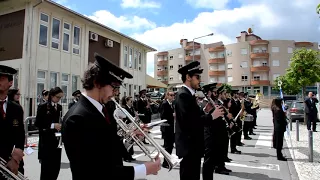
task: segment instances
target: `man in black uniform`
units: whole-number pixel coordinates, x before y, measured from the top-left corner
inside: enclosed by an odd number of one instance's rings
[[[231,107],[229,108],[229,112],[232,114],[233,118],[236,118],[239,113],[241,109],[241,105],[239,100],[238,99],[238,91],[240,90],[232,90],[231,93],[232,98],[231,99]],[[236,146],[238,145],[236,144],[241,145],[241,138],[242,131],[238,132],[235,132],[237,133],[232,136],[231,135],[230,144],[231,153],[237,154],[241,154],[241,151],[237,150]],[[242,122],[238,115],[238,118],[234,120],[241,129],[242,127]],[[240,142],[238,142],[239,140]]]
[[[180,180],[200,180],[201,158],[204,153],[204,124],[209,123],[215,119],[223,115],[222,109],[218,107],[210,114],[201,116],[201,112],[194,95],[196,89],[199,89],[200,79],[200,75],[204,70],[200,68],[200,64],[198,61],[194,61],[186,65],[177,71],[182,75],[182,80],[184,84],[177,94],[176,97],[175,113],[176,111],[175,141],[177,154],[179,158],[183,158],[180,164]]]
[[[76,91],[72,93],[73,98],[74,97],[73,101],[69,103],[68,108],[69,110],[79,99],[81,94],[80,90],[76,90]]]
[[[0,143],[1,141],[0,150],[0,157],[7,162],[7,166],[13,173],[18,174],[19,165],[24,155],[23,152],[25,139],[25,135],[23,117],[23,110],[21,106],[12,101],[8,100],[7,94],[9,89],[12,85],[13,81],[13,76],[17,71],[11,67],[0,65],[0,126]]]
[[[121,142],[117,133],[117,124],[112,117],[114,112],[110,112],[104,105],[114,96],[113,90],[121,85],[125,78],[133,78],[132,75],[112,63],[108,60],[96,53],[95,54],[95,61],[89,69],[85,71],[82,85],[85,90],[82,94],[79,100],[67,113],[64,117],[62,132],[62,137],[67,155],[69,159],[73,180],[86,179],[114,179],[129,180],[143,178],[147,175],[152,174],[157,174],[161,167],[160,159],[157,157],[155,162],[148,162],[134,167],[128,166],[123,166],[121,146]]]
[[[242,98],[241,94],[242,95],[241,93],[240,96],[242,99],[243,97],[245,112],[246,110],[247,115],[252,115],[252,110],[251,108],[252,104],[250,100],[248,100],[248,94],[246,93],[244,93]],[[243,130],[244,135],[244,139],[249,140],[253,139],[250,136],[249,138],[249,133],[251,126],[251,122],[247,121],[244,121]]]

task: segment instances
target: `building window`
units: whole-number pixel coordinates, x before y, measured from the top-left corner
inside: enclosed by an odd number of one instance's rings
[[[293,48],[289,47],[288,48],[288,52],[289,54],[293,53]]]
[[[45,46],[47,46],[48,38],[48,27],[49,19],[48,15],[41,13],[40,16],[40,25],[39,29],[40,27],[39,34],[39,44]]]
[[[57,83],[58,77],[57,78],[58,74],[55,72],[51,72],[50,75],[50,89],[56,87],[57,87]]]
[[[61,103],[67,103],[68,94],[69,80],[69,76],[68,74],[64,74],[64,72],[61,76],[61,88],[63,92],[64,96],[61,100]]]
[[[138,91],[139,93],[142,89],[140,88],[143,86],[139,85],[138,87]]]
[[[279,74],[273,74],[273,80],[277,80],[275,79],[281,75]]]
[[[232,63],[228,63],[227,66],[228,69],[232,69]]]
[[[142,67],[142,56],[141,52],[138,53],[138,57],[139,65],[138,66],[140,72],[142,70],[141,65]]]
[[[127,95],[132,96],[132,86],[133,85],[129,84],[129,93],[128,91],[129,94]]]
[[[60,41],[60,20],[55,18],[52,18],[52,34],[51,43],[51,47],[55,49],[59,49]]]
[[[247,49],[243,48],[242,50],[241,48],[241,53],[242,55],[246,55],[247,53]]]
[[[248,81],[248,76],[246,75],[242,75],[241,77],[241,81]]]
[[[178,65],[178,68],[181,68],[182,66],[183,65]]]
[[[13,75],[13,88],[18,88],[19,78],[19,70],[17,70],[16,74]]]
[[[290,59],[288,62],[288,66],[290,67],[291,61]]]
[[[273,60],[272,62],[272,66],[279,66],[279,60]]]
[[[219,64],[218,66],[218,70],[221,70],[219,71],[225,70],[225,64]]]
[[[38,70],[37,75],[37,102],[39,103],[42,97],[42,92],[46,87],[45,88],[46,78],[46,72],[44,71]]]
[[[227,57],[231,57],[232,55],[232,51],[230,50],[226,50]]]
[[[173,70],[173,65],[170,65],[170,70]]]
[[[249,67],[248,66],[248,62],[246,61],[242,61],[240,67],[245,68]]]
[[[183,58],[183,54],[179,53],[178,58]]]
[[[257,75],[253,77],[253,80],[258,81],[260,81],[260,77],[261,76]]]
[[[79,77],[74,75],[72,77],[72,92],[76,92],[74,91],[78,90],[78,81]]]
[[[233,81],[233,77],[232,76],[228,76],[228,82],[232,82]]]
[[[63,50],[69,52],[70,40],[70,24],[68,23],[64,23],[63,32]]]
[[[216,79],[217,78],[210,78],[210,83],[214,83],[217,82]]]
[[[128,47],[126,46],[124,46],[124,67],[127,67],[128,65]]]
[[[136,49],[134,52],[134,63],[133,61],[134,65],[134,69],[137,69],[138,61],[138,52]]]
[[[272,47],[272,52],[274,53],[278,53],[279,51],[279,47]]]
[[[123,95],[126,96],[127,96],[127,83],[124,83],[124,90]]]
[[[170,81],[173,81],[173,76],[170,76]]]
[[[225,77],[223,76],[219,76],[218,79],[218,83],[225,83]]]
[[[132,58],[133,54],[133,50],[134,49],[130,48],[129,53],[129,68],[132,68],[132,60],[133,56]]]
[[[173,58],[173,56],[170,56],[170,60],[174,59]]]
[[[73,53],[79,55],[80,53],[80,27],[74,26],[73,39]]]

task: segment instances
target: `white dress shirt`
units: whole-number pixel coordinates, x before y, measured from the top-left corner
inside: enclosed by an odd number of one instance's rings
[[[145,179],[146,177],[146,168],[144,164],[142,164],[140,165],[134,166],[134,179]],[[99,103],[99,102],[94,99],[90,97],[85,93],[84,92],[81,94],[85,97],[97,108],[100,113],[104,116],[104,113],[102,111],[103,107],[104,106]]]
[[[185,85],[183,85],[181,86],[185,87],[189,90],[193,97],[194,93],[195,95],[195,90]]]

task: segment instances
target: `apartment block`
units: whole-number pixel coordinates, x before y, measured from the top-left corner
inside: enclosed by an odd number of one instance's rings
[[[290,59],[295,49],[304,48],[310,48],[318,51],[318,43],[314,42],[299,42],[292,40],[264,40],[260,37],[252,33],[243,30],[236,38],[236,43],[226,45],[222,42],[218,42],[209,44],[202,44],[184,39],[180,40],[181,48],[166,51],[155,54],[155,78],[163,82],[168,84],[173,88],[179,88],[182,84],[181,77],[176,70],[194,60],[200,62],[204,70],[201,79],[203,84],[211,83],[215,82],[220,83],[227,83],[242,91],[246,91],[255,94],[258,90],[266,96],[279,93],[272,90],[274,80],[279,76],[285,73],[290,64]]]

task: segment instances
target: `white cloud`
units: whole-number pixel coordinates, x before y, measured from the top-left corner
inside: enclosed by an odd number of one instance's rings
[[[126,8],[160,8],[161,6],[161,4],[157,2],[148,0],[122,0],[121,7]]]
[[[126,29],[132,29],[136,30],[141,29],[151,29],[156,27],[156,25],[154,22],[150,21],[145,18],[143,18],[136,16],[129,17],[127,16],[121,16],[117,17],[108,11],[104,10],[101,10],[97,11],[90,16],[86,16],[94,20],[110,27],[116,30],[120,31]]]
[[[187,3],[191,6],[196,8],[200,8],[217,9],[221,9],[225,8],[229,1],[230,0],[186,0]]]

